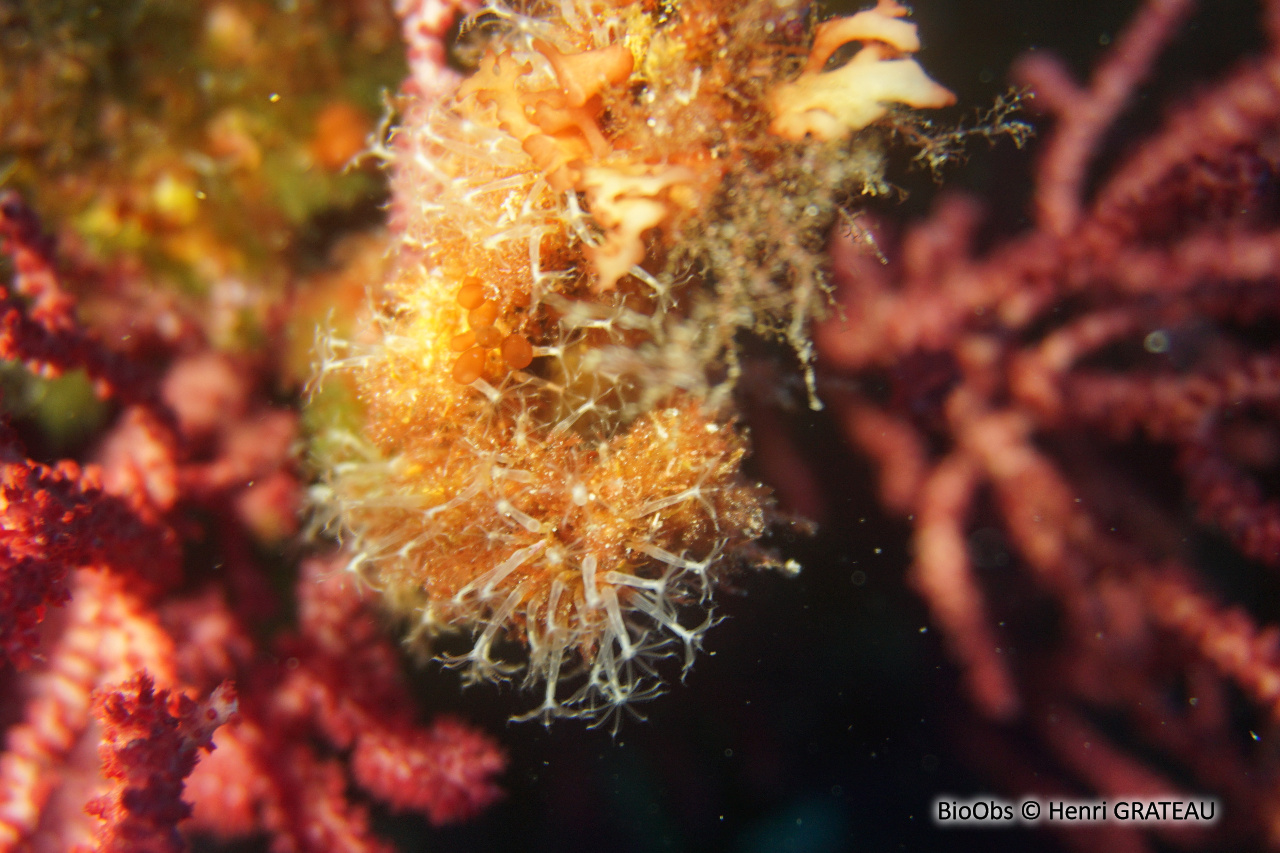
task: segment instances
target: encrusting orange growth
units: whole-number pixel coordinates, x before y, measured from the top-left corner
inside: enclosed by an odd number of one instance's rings
[[[520,675],[542,698],[527,717],[601,716],[658,691],[656,660],[675,654],[688,668],[709,624],[712,595],[725,573],[743,564],[796,570],[758,545],[775,516],[768,491],[741,472],[749,443],[731,408],[741,332],[785,339],[809,372],[808,320],[823,309],[826,289],[822,247],[843,203],[883,188],[880,120],[913,96],[896,89],[917,43],[900,6],[884,0],[873,11],[819,26],[810,64],[802,68],[790,36],[807,26],[804,5],[772,0],[692,0],[683,4],[562,0],[534,17],[491,2],[464,31],[476,39],[474,72],[445,103],[407,102],[392,144],[396,270],[381,290],[375,322],[356,342],[328,341],[316,382],[343,382],[360,404],[360,429],[335,428],[318,442],[325,477],[315,494],[360,571],[425,640],[446,631],[471,631],[472,650],[451,660],[479,679]],[[833,84],[842,70],[823,71],[830,53],[850,39],[864,42],[848,92]]]
[[[903,20],[908,11],[895,0],[879,0],[877,8],[823,23],[817,29],[810,57],[797,81],[776,88],[771,99],[775,115],[770,131],[797,141],[809,133],[821,139],[834,139],[861,129],[884,116],[893,102],[920,108],[938,108],[954,103],[954,94],[931,80],[914,60],[907,57],[920,49],[915,25]],[[855,40],[865,45],[841,69],[824,71],[828,59],[842,46]]]

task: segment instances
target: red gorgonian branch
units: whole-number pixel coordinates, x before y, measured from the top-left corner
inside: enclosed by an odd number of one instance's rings
[[[177,824],[191,814],[191,806],[181,799],[185,780],[196,765],[198,750],[213,751],[212,733],[236,714],[237,702],[234,688],[226,681],[201,702],[166,690],[156,690],[151,676],[141,672],[123,685],[98,691],[93,698],[93,714],[105,727],[100,751],[105,776],[114,782],[111,792],[90,802],[85,809],[105,822],[97,834],[97,852],[102,853],[175,853],[187,849]]]

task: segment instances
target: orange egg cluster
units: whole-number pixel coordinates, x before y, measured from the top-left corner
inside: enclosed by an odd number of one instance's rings
[[[461,353],[452,370],[452,379],[461,384],[471,384],[483,376],[490,350],[497,349],[508,368],[515,370],[523,369],[532,362],[533,348],[524,336],[516,333],[504,335],[495,325],[499,312],[499,304],[485,297],[483,285],[476,276],[468,276],[459,290],[456,299],[459,305],[468,311],[468,331],[455,335],[450,344],[452,350]]]

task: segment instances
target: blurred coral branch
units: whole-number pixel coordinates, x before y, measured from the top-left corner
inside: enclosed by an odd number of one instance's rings
[[[1223,605],[1217,577],[1256,587],[1265,568],[1280,568],[1280,506],[1274,488],[1280,438],[1280,357],[1274,333],[1280,312],[1280,233],[1274,193],[1280,125],[1280,45],[1273,25],[1266,55],[1244,59],[1222,79],[1171,111],[1161,127],[1115,162],[1099,161],[1104,140],[1194,6],[1184,0],[1147,0],[1084,87],[1045,52],[1025,58],[1016,72],[1035,95],[1033,105],[1052,120],[1035,177],[1032,228],[983,252],[975,248],[982,210],[976,202],[950,194],[898,243],[870,228],[888,263],[847,235],[834,245],[838,299],[846,315],[819,328],[822,388],[849,440],[877,462],[882,503],[912,522],[915,564],[910,575],[948,641],[977,711],[961,743],[1005,742],[999,750],[975,747],[974,757],[1000,778],[1024,760],[1036,762],[1037,781],[1004,776],[1012,791],[1056,790],[1105,796],[1180,788],[1181,772],[1229,802],[1216,838],[1255,838],[1280,848],[1280,790],[1274,758],[1235,737],[1218,698],[1236,689],[1252,703],[1251,726],[1273,738],[1280,693],[1280,633],[1243,605]],[[1238,551],[1234,564],[1202,571],[1176,520],[1179,499]],[[1014,762],[1008,755],[1029,728],[1042,749]],[[1075,827],[1063,841],[1088,848],[1095,836]],[[1122,745],[1130,740],[1162,760],[1154,767]],[[1027,601],[1051,602],[1052,626]],[[1124,849],[1146,849],[1147,839],[1131,831]],[[1280,3],[1267,2],[1267,21],[1280,20]]]
[[[303,278],[283,266],[315,212],[377,188],[376,172],[341,169],[360,148],[381,81],[403,75],[392,12],[385,3],[321,4],[275,14],[253,4],[217,3],[81,12],[30,5],[2,10],[6,58],[0,140],[10,189],[0,194],[0,239],[13,279],[0,285],[0,353],[6,380],[84,376],[107,405],[71,459],[48,458],[41,422],[24,421],[17,401],[5,399],[0,426],[0,694],[6,727],[0,761],[0,851],[180,850],[191,832],[226,840],[265,835],[276,850],[388,850],[368,824],[370,803],[420,813],[434,825],[470,818],[497,799],[506,756],[490,737],[448,716],[423,726],[398,656],[353,580],[332,559],[301,560],[289,543],[298,531],[304,481],[297,460],[296,375],[289,374],[282,281]],[[415,49],[443,59],[442,35],[455,19],[452,5],[403,9]],[[59,70],[109,56],[121,60],[88,83]],[[203,79],[199,102],[166,66],[175,60]],[[58,238],[46,233],[24,196],[53,212]],[[281,593],[293,581],[301,614],[291,628]],[[66,130],[80,109],[96,116],[81,137]],[[444,65],[424,65],[415,52],[415,70],[446,80]],[[73,423],[81,412],[65,408],[51,416]],[[116,72],[141,78],[117,88]]]
[[[0,244],[13,261],[15,275],[12,288],[0,284],[0,358],[22,361],[30,368],[48,375],[56,375],[68,369],[81,368],[100,385],[101,393],[119,396],[127,400],[137,400],[155,386],[139,363],[127,360],[107,348],[79,325],[74,315],[74,300],[60,285],[54,264],[52,239],[42,233],[34,214],[13,191],[0,192]]]
[[[19,431],[4,425],[0,440],[0,641],[9,664],[0,669],[0,684],[18,721],[8,728],[0,763],[0,850],[67,850],[80,845],[106,850],[183,849],[179,828],[230,838],[267,832],[283,850],[386,849],[368,827],[365,803],[347,793],[347,772],[371,798],[443,823],[471,817],[501,795],[493,780],[506,761],[491,738],[447,717],[423,727],[403,682],[400,661],[353,582],[335,563],[312,559],[296,583],[301,609],[299,628],[271,641],[268,622],[280,616],[269,567],[256,546],[295,532],[302,485],[292,459],[298,415],[270,402],[261,366],[213,351],[207,340],[192,335],[153,361],[160,369],[151,379],[129,353],[111,350],[77,318],[76,302],[59,282],[51,244],[16,195],[3,199],[5,244],[17,272],[0,336],[6,354],[40,370],[84,370],[125,406],[85,466],[68,459],[50,465],[27,458]],[[186,790],[193,807],[181,802],[182,780],[232,709],[230,680],[240,686],[240,721],[218,735],[219,751],[201,761]],[[103,741],[104,776],[95,747]],[[186,693],[210,696],[197,704]]]
[[[237,704],[234,689],[225,683],[214,690],[206,700],[198,703],[181,694],[173,695],[166,690],[155,691],[151,676],[141,672],[117,689],[108,688],[93,695],[93,714],[104,726],[102,753],[105,775],[117,782],[112,792],[91,802],[86,809],[106,822],[98,834],[98,850],[125,853],[176,851],[186,849],[176,825],[190,814],[191,807],[180,799],[185,780],[195,766],[197,749],[213,750],[212,733],[235,714]]]

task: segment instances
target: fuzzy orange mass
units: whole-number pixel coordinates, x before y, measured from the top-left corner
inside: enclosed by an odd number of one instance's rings
[[[455,660],[478,679],[519,675],[543,697],[530,716],[601,715],[656,692],[654,661],[677,654],[687,669],[710,623],[710,599],[725,573],[742,564],[783,567],[758,541],[776,520],[769,492],[741,472],[749,442],[732,409],[742,331],[785,339],[809,371],[808,320],[825,306],[824,238],[846,199],[881,189],[882,132],[853,133],[913,97],[894,88],[909,60],[914,28],[891,1],[853,18],[856,27],[818,27],[820,56],[802,69],[804,51],[786,35],[805,28],[806,9],[772,0],[720,4],[705,0],[682,5],[575,3],[536,17],[493,6],[469,30],[476,71],[444,102],[409,101],[392,143],[398,251],[372,326],[356,343],[330,339],[319,378],[346,383],[362,406],[364,426],[327,437],[319,499],[354,555],[352,562],[425,639],[447,630],[472,632],[473,649]],[[864,40],[857,86],[836,92],[825,58],[845,41]],[[844,122],[842,133],[795,131]],[[514,656],[501,649],[503,639],[525,647]]]

